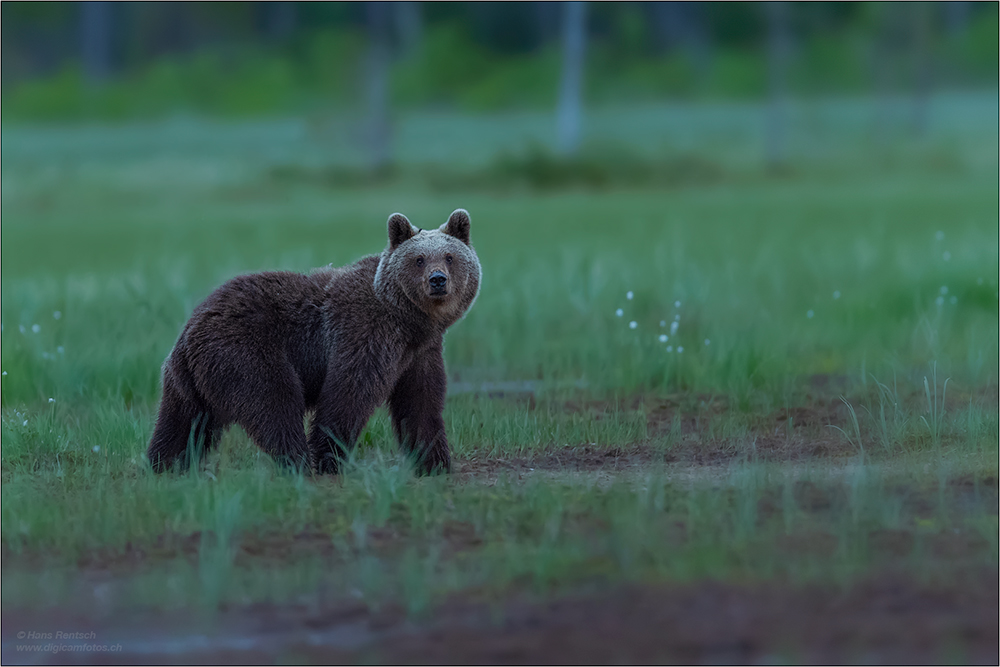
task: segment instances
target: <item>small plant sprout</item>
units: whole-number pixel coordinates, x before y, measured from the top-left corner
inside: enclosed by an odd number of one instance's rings
[[[662,343],[666,343],[669,339],[669,338],[666,334],[663,334],[659,335],[659,341]]]
[[[36,334],[40,332],[40,325],[36,324],[33,324],[31,328],[32,332]]]
[[[666,326],[666,322],[665,320],[661,320],[659,324],[660,327],[664,327]]]
[[[948,287],[946,286],[942,286],[940,289],[940,294],[943,295],[947,295],[948,293]]]
[[[671,322],[670,333],[671,336],[676,335],[679,326],[679,322],[677,321]]]
[[[636,329],[638,325],[636,321],[632,320],[634,321],[630,321],[629,326],[630,329]]]
[[[53,312],[53,317],[56,321],[57,320],[61,319],[62,315],[61,311],[57,310]]]
[[[634,296],[634,295],[633,291],[629,290],[626,294],[627,301],[628,300],[633,300]]]
[[[622,317],[624,313],[623,309],[622,308],[618,308],[615,312],[615,315],[618,317]]]
[[[923,382],[928,409],[928,416],[921,416],[920,419],[924,424],[928,431],[934,444],[939,446],[943,428],[947,387],[950,378],[945,379],[942,388],[940,403],[938,399],[936,361],[932,366],[932,374],[933,390],[929,384],[926,375]]]
[[[935,237],[937,241],[943,241],[944,239],[944,232],[940,230],[936,232]]]
[[[865,456],[865,452],[861,437],[859,424],[856,413],[852,405],[841,395],[840,399],[848,408],[851,420],[850,426],[852,426],[852,433],[848,433],[846,430],[835,425],[828,425],[828,427],[840,431],[845,437],[850,445],[855,446],[858,450],[863,460]]]
[[[813,318],[815,314],[813,310],[811,309],[807,311],[806,315],[807,319],[811,319]]]
[[[95,453],[99,453],[100,449],[101,449],[99,445],[94,445],[92,449],[93,452]]]
[[[683,353],[684,349],[683,346],[678,346],[677,348],[677,352],[678,354]]]
[[[951,257],[951,255],[950,251],[945,250],[942,256],[942,257],[945,262],[950,261]]]
[[[841,294],[842,293],[838,290],[835,290],[833,293],[833,299],[836,300],[840,298]]]

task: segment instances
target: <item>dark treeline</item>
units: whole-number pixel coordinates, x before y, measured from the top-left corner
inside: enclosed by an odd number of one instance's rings
[[[35,108],[43,115],[71,99],[70,87],[130,81],[133,86],[159,66],[157,84],[143,84],[154,98],[170,75],[185,82],[197,79],[202,89],[219,89],[239,78],[245,90],[262,86],[246,70],[261,71],[275,99],[383,94],[370,85],[372,45],[383,51],[392,71],[382,88],[398,104],[450,101],[481,108],[517,104],[553,103],[567,6],[554,2],[429,3],[425,2],[367,3],[355,2],[3,2],[2,11],[2,77],[5,91],[61,76],[60,87],[14,97],[4,115]],[[845,3],[586,2],[584,32],[587,48],[584,89],[590,98],[608,97],[638,91],[657,96],[701,93],[762,96],[775,93],[774,72],[787,71],[789,92],[905,89],[944,83],[959,85],[995,83],[997,72],[997,3]],[[202,63],[189,72],[193,58]],[[252,100],[233,104],[253,107]]]

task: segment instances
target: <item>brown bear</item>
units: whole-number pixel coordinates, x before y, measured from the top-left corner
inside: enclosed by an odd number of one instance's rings
[[[403,450],[412,456],[419,474],[450,470],[450,454],[442,417],[447,382],[442,353],[444,332],[467,312],[478,295],[482,269],[470,241],[470,216],[458,208],[438,230],[416,230],[402,213],[388,218],[388,245],[380,255],[369,255],[346,267],[320,269],[306,275],[290,272],[267,272],[240,276],[227,281],[196,308],[163,366],[163,397],[147,456],[154,471],[165,471],[177,463],[186,468],[216,445],[223,429],[235,422],[241,426],[259,447],[280,462],[300,469],[312,468],[321,473],[336,473],[377,406],[388,402],[393,428]],[[304,415],[315,410],[308,438],[304,426]]]

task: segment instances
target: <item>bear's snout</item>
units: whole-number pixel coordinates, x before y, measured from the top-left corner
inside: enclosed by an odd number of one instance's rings
[[[441,270],[434,270],[429,277],[429,282],[431,289],[431,295],[442,295],[447,294],[447,277]]]

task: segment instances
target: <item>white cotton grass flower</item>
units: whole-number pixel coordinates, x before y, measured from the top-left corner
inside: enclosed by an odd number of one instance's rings
[[[5,371],[3,371],[0,375],[5,376],[7,376],[7,372]]]
[[[49,397],[51,398],[48,398],[48,403],[55,403],[55,399],[53,397]]]
[[[63,346],[58,346],[57,349],[58,354],[62,355],[63,354],[65,353],[65,350]]]
[[[979,277],[977,280],[977,285],[983,285],[984,281],[982,277]]]
[[[630,329],[636,329],[638,325],[636,321],[630,321],[629,326]]]
[[[40,325],[36,323],[37,324],[33,324],[31,328],[32,332],[36,334],[40,332]]]
[[[618,317],[622,317],[624,313],[623,309],[622,308],[618,308],[615,312],[615,315]]]
[[[19,329],[22,334],[26,333],[26,329],[24,325],[19,325]]]
[[[671,323],[670,330],[670,334],[671,336],[676,335],[679,325],[679,321],[675,321]]]
[[[704,341],[704,345],[707,346],[711,345],[710,344],[710,339],[706,338]]]
[[[661,320],[659,324],[660,327],[664,327],[666,326],[666,322],[665,320]]]
[[[24,420],[22,423],[22,426],[26,427],[28,424],[28,420]]]
[[[951,296],[949,300],[951,304],[957,304],[957,297],[953,295],[954,296]]]
[[[682,346],[678,346],[677,348],[677,352],[678,354],[683,353],[684,349]]]
[[[627,300],[633,300],[634,296],[634,295],[633,291],[629,290],[628,292],[627,290],[626,296]]]
[[[943,231],[937,231],[935,235],[936,240],[940,241],[944,240],[945,235]]]
[[[946,286],[942,286],[940,289],[940,294],[943,295],[947,295],[948,293],[948,287]]]
[[[936,299],[936,303],[939,307],[944,305],[944,297],[939,295]]]
[[[100,445],[94,445],[92,449],[93,453],[97,453],[101,450]]]
[[[945,262],[950,261],[951,257],[951,255],[950,251],[944,251],[942,257]]]
[[[841,293],[839,290],[835,290],[833,293],[833,299],[836,300],[840,298],[841,297]]]
[[[660,343],[666,343],[669,339],[669,337],[665,334],[661,334],[658,338]]]
[[[61,319],[62,315],[61,311],[57,310],[53,312],[53,317],[56,321],[57,320]]]
[[[669,352],[673,352],[673,346],[667,346],[666,351]]]
[[[676,308],[680,308],[681,306],[681,302],[680,300],[676,300],[674,303],[674,307]]]
[[[807,311],[806,315],[807,319],[811,319],[813,318],[815,314],[813,310],[811,309]]]

